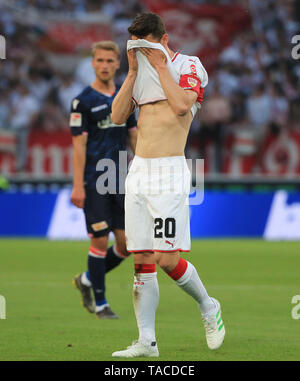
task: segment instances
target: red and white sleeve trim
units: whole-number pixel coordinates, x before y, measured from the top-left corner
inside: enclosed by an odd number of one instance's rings
[[[176,52],[171,61],[174,62],[177,57],[179,54],[179,52]]]
[[[180,79],[179,86],[186,90],[191,90],[197,93],[197,98],[196,102],[201,103],[203,99],[204,89],[201,85],[201,81],[200,80],[197,76],[189,74],[185,74],[180,77]]]
[[[132,99],[134,103],[136,108],[138,107],[138,103],[134,97],[132,97]]]

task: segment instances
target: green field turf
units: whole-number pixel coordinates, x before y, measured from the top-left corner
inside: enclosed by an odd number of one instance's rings
[[[160,290],[160,302],[157,312],[157,337],[161,360],[300,360],[300,320],[292,320],[292,296],[300,294],[300,242],[266,242],[258,240],[207,240],[193,241],[191,254],[184,254],[197,268],[201,278],[209,293],[221,301],[227,334],[223,345],[218,351],[211,351],[207,348],[201,318],[196,303],[173,283],[162,271],[158,270]],[[84,270],[87,256],[88,242],[51,242],[44,240],[15,240],[1,239],[0,244],[0,294],[6,298],[7,307],[6,320],[0,320],[0,360],[112,360],[111,353],[124,348],[138,337],[132,301],[133,259],[129,258],[107,276],[107,297],[114,311],[121,316],[120,320],[104,321],[98,320],[82,308],[78,291],[73,288],[71,282],[74,275]]]

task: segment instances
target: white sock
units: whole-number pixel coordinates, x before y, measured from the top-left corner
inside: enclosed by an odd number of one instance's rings
[[[96,306],[95,309],[95,311],[96,313],[101,311],[104,310],[105,306],[106,307],[110,305],[107,303],[104,304],[100,306]]]
[[[206,314],[215,308],[215,304],[208,294],[202,282],[199,277],[198,273],[195,267],[191,263],[187,261],[187,267],[185,272],[176,282],[177,285],[196,300],[198,302],[199,308],[202,314]]]
[[[159,290],[157,278],[157,273],[155,272],[153,273],[141,273],[135,274],[134,279],[133,295],[134,301],[134,308],[138,327],[139,331],[139,342],[150,346],[152,342],[156,342],[155,329],[155,313],[158,305],[159,299]]]
[[[81,280],[82,284],[88,287],[91,287],[92,285],[91,281],[87,278],[86,273],[87,272],[83,272],[81,276]]]

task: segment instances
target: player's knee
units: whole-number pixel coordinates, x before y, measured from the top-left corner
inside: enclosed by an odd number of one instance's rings
[[[159,260],[161,261],[157,261],[159,262],[157,263],[164,272],[169,273],[171,271],[172,271],[173,268],[171,264],[165,261]]]
[[[170,266],[170,264],[168,258],[161,256],[161,257],[157,259],[157,263],[161,268],[163,271],[168,272],[168,270]]]
[[[109,239],[105,236],[103,237],[95,237],[91,238],[91,246],[99,250],[107,250],[108,240]]]
[[[157,259],[157,263],[161,268],[164,272],[168,273],[172,271],[176,266],[179,260],[179,256],[175,255],[171,255],[167,254],[164,253],[164,254],[158,257]]]

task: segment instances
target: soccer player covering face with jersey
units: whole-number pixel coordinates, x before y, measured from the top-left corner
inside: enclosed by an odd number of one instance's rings
[[[135,107],[139,105],[138,134],[135,155],[126,180],[125,193],[125,231],[128,251],[134,254],[135,269],[134,280],[134,308],[140,336],[127,349],[114,352],[112,357],[158,357],[159,353],[155,332],[155,315],[159,300],[159,290],[156,269],[156,265],[160,266],[181,289],[192,297],[198,304],[206,333],[207,346],[213,350],[221,347],[225,334],[225,330],[221,315],[220,302],[209,296],[199,277],[197,270],[190,262],[180,258],[180,252],[190,251],[189,209],[188,202],[190,182],[190,175],[184,155],[184,151],[189,130],[193,117],[202,100],[204,89],[207,83],[207,74],[199,59],[174,52],[168,47],[168,38],[162,21],[158,15],[151,13],[144,13],[137,16],[128,29],[132,39],[127,45],[129,68],[128,74],[112,106],[112,120],[117,124],[124,123]]]
[[[70,125],[73,142],[73,168],[74,172],[73,187],[71,198],[72,203],[84,211],[87,230],[91,240],[88,256],[88,271],[78,275],[72,281],[81,293],[82,304],[90,312],[95,313],[98,318],[105,319],[114,319],[118,317],[111,309],[105,297],[105,274],[120,264],[122,260],[128,256],[125,239],[124,228],[124,192],[120,192],[122,185],[118,183],[119,175],[119,152],[126,150],[127,135],[134,152],[136,141],[136,121],[134,115],[129,116],[122,124],[116,125],[110,118],[112,102],[119,89],[115,84],[114,80],[115,74],[120,65],[119,60],[120,53],[117,45],[111,41],[103,41],[94,44],[92,49],[93,57],[92,62],[96,77],[95,81],[87,87],[73,100],[70,118]],[[116,187],[115,192],[108,193],[105,189],[96,189],[97,180],[103,173],[97,166],[103,160],[108,160],[115,165]],[[113,231],[116,239],[116,244],[108,248],[109,231]],[[95,295],[93,300],[91,289]]]

